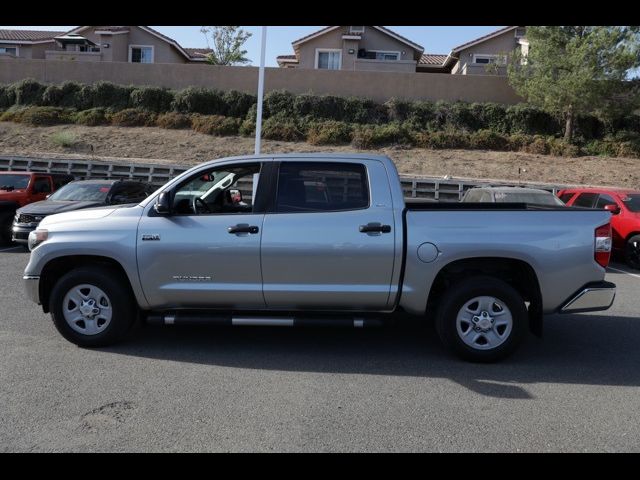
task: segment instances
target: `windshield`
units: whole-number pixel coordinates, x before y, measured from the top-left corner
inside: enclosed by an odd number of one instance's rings
[[[11,190],[26,189],[28,185],[30,177],[29,175],[22,175],[18,174],[16,175],[0,175],[0,190]]]
[[[525,203],[558,206],[566,205],[562,201],[551,193],[521,192],[498,192],[495,194],[496,202],[523,202]]]
[[[60,189],[49,197],[49,200],[64,201],[91,201],[104,202],[111,188],[111,183],[70,183]]]
[[[632,195],[627,195],[626,198],[623,198],[624,205],[628,208],[627,209],[633,212],[640,212],[640,194],[630,194]]]

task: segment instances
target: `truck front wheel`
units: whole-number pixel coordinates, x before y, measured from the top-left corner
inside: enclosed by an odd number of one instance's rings
[[[451,286],[442,299],[436,320],[436,328],[443,343],[463,359],[476,362],[490,362],[499,360],[511,354],[522,341],[527,330],[527,312],[524,300],[518,291],[506,283],[496,278],[487,276],[476,276],[461,281]]]
[[[635,269],[640,269],[640,235],[634,235],[627,240],[625,247],[625,260],[627,265]]]
[[[98,266],[94,267],[82,267],[71,271],[60,278],[51,291],[50,300],[50,311],[55,327],[69,341],[81,347],[98,347],[111,345],[121,340],[133,324],[136,317],[136,308],[131,293],[122,280],[120,274],[114,269]]]

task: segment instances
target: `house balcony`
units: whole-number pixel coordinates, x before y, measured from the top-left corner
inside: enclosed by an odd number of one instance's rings
[[[68,51],[66,50],[49,50],[45,52],[45,59],[48,60],[71,61],[88,62],[97,62],[102,61],[102,54],[100,51],[94,52]]]
[[[354,60],[354,70],[396,72],[410,72],[412,73],[416,71],[417,62],[413,60],[382,60],[358,58]]]
[[[484,64],[466,64],[460,72],[460,74],[467,75],[482,75],[507,76],[507,66],[499,66]]]

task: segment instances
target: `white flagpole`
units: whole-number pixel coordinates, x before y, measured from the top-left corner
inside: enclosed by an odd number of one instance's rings
[[[256,155],[260,154],[261,146],[262,115],[264,87],[264,71],[265,57],[266,39],[267,27],[262,25],[262,34],[261,57],[259,72],[257,102],[256,129],[255,134],[255,153]]]

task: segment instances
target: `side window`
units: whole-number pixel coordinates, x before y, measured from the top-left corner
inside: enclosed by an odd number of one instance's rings
[[[140,183],[124,183],[115,187],[112,196],[112,203],[120,204],[125,203],[133,203],[138,202],[146,198],[145,187],[146,184]]]
[[[584,207],[589,208],[593,208],[596,198],[599,195],[595,193],[581,193],[576,199],[573,204],[573,206]]]
[[[481,197],[482,191],[477,189],[473,189],[469,191],[468,192],[464,200],[466,202],[479,202]]]
[[[600,194],[595,208],[600,209],[604,209],[605,205],[612,204],[617,205],[617,203],[614,198],[609,195],[605,194]]]
[[[363,209],[369,207],[369,195],[366,169],[364,165],[351,163],[327,162],[318,163],[314,162],[283,162],[279,170],[276,203],[276,212],[315,212]]]
[[[48,177],[36,177],[34,181],[33,192],[36,193],[51,193],[52,190],[50,180]]]
[[[564,193],[559,197],[562,202],[566,204],[569,200],[573,197],[574,193]]]
[[[253,213],[253,203],[262,164],[257,164],[243,164],[235,166],[230,165],[214,168],[208,171],[200,173],[188,179],[174,190],[173,197],[173,213],[188,215],[213,214],[232,214]]]

